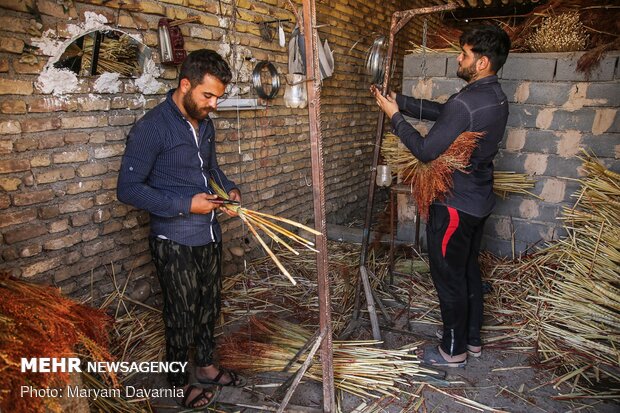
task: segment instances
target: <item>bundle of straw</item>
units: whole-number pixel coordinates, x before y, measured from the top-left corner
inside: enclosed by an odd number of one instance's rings
[[[398,350],[386,350],[375,347],[381,342],[373,341],[334,341],[333,346],[333,357],[334,379],[336,388],[364,398],[378,398],[385,395],[397,398],[401,392],[397,385],[407,385],[411,382],[429,375],[435,375],[435,371],[420,367],[417,357],[409,353],[417,347],[413,346]],[[273,318],[260,320],[253,317],[248,328],[228,337],[225,345],[221,347],[220,354],[222,363],[232,368],[252,372],[282,371],[312,336],[311,332],[300,325]],[[318,382],[322,382],[322,368],[318,360],[307,371],[305,377]],[[305,354],[293,365],[299,367],[305,360]]]
[[[430,204],[434,201],[445,199],[453,185],[452,174],[456,171],[465,171],[469,164],[470,157],[483,133],[477,132],[462,132],[455,140],[446,151],[433,161],[426,163],[421,162],[408,150],[401,145],[398,137],[389,133],[384,137],[381,149],[382,156],[391,167],[393,171],[400,174],[403,182],[411,185],[412,193],[422,217],[427,217]]]
[[[130,76],[138,74],[140,70],[138,59],[139,50],[137,42],[128,35],[123,35],[116,39],[105,36],[101,43],[97,63],[97,69],[96,73],[110,72],[119,73],[125,76]],[[92,61],[92,57],[94,46],[94,42],[92,36],[85,36],[83,47],[79,54],[82,56],[82,70],[87,71],[90,75]]]
[[[537,30],[528,36],[525,40],[531,51],[540,53],[557,52],[571,52],[584,50],[587,44],[588,36],[579,18],[579,12],[568,12],[558,15],[554,15],[544,18]]]
[[[519,174],[512,171],[494,171],[493,178],[493,189],[495,193],[504,199],[506,199],[509,193],[515,193],[529,195],[541,199],[540,197],[527,190],[529,188],[534,188],[535,182],[530,175],[524,174]]]
[[[321,235],[321,233],[311,228],[292,220],[273,215],[251,210],[238,205],[228,204],[223,204],[224,207],[237,213],[240,218],[248,227],[253,235],[282,272],[290,281],[294,285],[296,285],[296,281],[291,275],[257,232],[257,228],[261,230],[274,241],[296,255],[300,253],[293,248],[278,235],[279,234],[284,236],[307,249],[318,253],[319,251],[314,248],[314,243],[283,227],[269,220],[273,220],[285,223],[304,230],[315,235]],[[229,199],[228,194],[216,183],[214,179],[209,180],[210,185],[220,198]]]

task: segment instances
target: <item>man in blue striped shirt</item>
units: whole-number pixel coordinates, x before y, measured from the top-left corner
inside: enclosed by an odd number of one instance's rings
[[[150,215],[150,232],[149,243],[164,298],[163,314],[166,331],[166,353],[168,361],[184,362],[188,360],[190,345],[195,345],[195,376],[200,383],[236,386],[243,385],[243,378],[230,371],[214,366],[213,354],[215,346],[214,329],[220,309],[221,273],[221,230],[215,215],[221,205],[209,184],[212,177],[229,195],[233,201],[241,201],[240,191],[226,176],[217,164],[214,125],[208,114],[217,109],[217,100],[224,95],[225,89],[232,76],[228,65],[219,54],[211,50],[203,49],[190,53],[180,68],[178,87],[168,92],[166,99],[137,122],[129,132],[118,180],[117,194],[120,201],[148,211]],[[185,386],[185,396],[182,403],[185,407],[204,407],[213,402],[216,393],[202,386],[188,385],[188,372],[168,373],[168,381],[175,387]],[[222,208],[229,215],[235,215],[232,211]]]

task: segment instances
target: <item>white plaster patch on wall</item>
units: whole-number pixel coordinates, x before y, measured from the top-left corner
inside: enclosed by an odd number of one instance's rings
[[[506,141],[506,149],[509,151],[518,151],[522,149],[525,145],[526,139],[526,129],[521,129],[509,128],[508,131]]]
[[[514,100],[519,103],[523,103],[526,102],[529,97],[530,89],[530,82],[523,82],[518,85],[514,95]]]
[[[550,127],[553,120],[553,114],[558,109],[554,108],[547,108],[540,110],[537,116],[536,121],[536,127],[540,129],[547,129]]]
[[[219,27],[224,28],[228,28],[230,22],[228,17],[219,17],[218,15],[218,21]]]
[[[524,168],[526,173],[534,175],[543,175],[547,167],[548,157],[547,155],[531,153],[526,156],[524,163]]]
[[[524,199],[519,206],[519,210],[521,218],[530,219],[535,218],[539,215],[538,204],[538,200]]]
[[[584,82],[579,82],[571,87],[571,88],[567,102],[562,106],[563,109],[569,111],[574,111],[582,109],[585,106],[590,106],[603,105],[606,103],[606,99],[590,99],[586,98],[587,91],[590,83]]]
[[[508,240],[512,238],[512,230],[510,220],[507,218],[500,218],[495,225],[495,230],[499,238],[502,239]]]
[[[49,56],[55,56],[61,53],[64,49],[64,41],[59,39],[58,38],[56,32],[51,29],[48,29],[43,33],[41,37],[31,38],[31,44],[37,47],[42,55]]]
[[[560,156],[568,158],[575,156],[579,151],[582,138],[582,133],[576,130],[568,130],[563,132],[558,132],[554,133],[560,138],[557,145],[557,151]]]
[[[433,83],[432,79],[420,79],[417,84],[413,87],[412,92],[412,96],[423,99],[431,99],[432,97]]]
[[[52,93],[57,96],[62,94],[74,92],[78,89],[78,79],[75,73],[66,69],[59,69],[52,67],[48,67],[40,74],[35,84],[44,94],[50,94]]]
[[[566,187],[566,181],[558,179],[552,178],[548,178],[545,182],[542,190],[540,195],[544,200],[545,202],[554,203],[558,203],[563,201],[565,197]]]
[[[231,49],[230,44],[227,43],[225,39],[218,45],[216,52],[219,54],[223,57],[224,57],[228,56],[231,52]]]
[[[617,111],[616,109],[598,109],[595,114],[595,118],[593,122],[592,131],[593,135],[599,135],[607,131],[612,125],[614,121]]]
[[[135,80],[135,84],[138,89],[144,94],[154,94],[158,93],[161,88],[164,85],[155,78],[160,77],[161,71],[153,61],[151,58],[147,58],[143,66],[143,73],[139,78]]]
[[[86,11],[84,14],[84,19],[85,21],[79,24],[75,25],[72,24],[68,25],[66,30],[74,37],[80,37],[86,33],[104,28],[108,21],[107,17],[103,15],[94,12]]]
[[[120,75],[119,73],[115,73],[105,72],[99,76],[96,80],[94,84],[94,90],[99,93],[118,93],[121,89],[122,84],[119,79]]]

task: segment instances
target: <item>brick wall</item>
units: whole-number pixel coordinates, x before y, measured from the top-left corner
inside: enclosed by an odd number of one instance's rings
[[[510,256],[512,252],[512,233],[516,253],[523,252],[533,245],[562,236],[562,225],[557,219],[563,206],[570,206],[574,201],[571,196],[579,186],[571,178],[579,178],[581,161],[578,157],[580,148],[584,148],[596,154],[605,165],[615,171],[620,170],[620,118],[617,113],[620,105],[620,74],[618,66],[618,51],[604,57],[599,68],[588,79],[574,70],[581,53],[511,54],[498,76],[510,103],[510,112],[506,134],[495,162],[496,170],[531,174],[536,183],[532,192],[544,199],[512,194],[505,200],[500,199],[486,226],[485,247],[495,253]],[[464,82],[456,77],[456,54],[432,54],[427,57],[427,81],[420,80],[421,55],[407,55],[404,60],[403,93],[410,95],[444,101],[463,86]],[[422,130],[428,130],[432,124],[427,122],[419,123],[412,120]]]
[[[121,78],[117,93],[98,93],[97,77],[80,78],[75,90],[55,96],[37,81],[50,58],[43,48],[33,49],[44,37],[66,43],[86,21],[87,11],[106,17],[107,26],[137,36],[151,49],[157,62],[157,22],[162,17],[180,19],[198,14],[200,22],[181,25],[188,51],[206,47],[220,51],[231,61],[231,38],[236,45],[241,89],[248,89],[253,62],[242,58],[268,59],[276,64],[281,74],[286,74],[287,50],[260,38],[258,22],[275,18],[295,19],[285,0],[238,0],[236,24],[232,30],[230,0],[132,0],[126,1],[82,0],[60,4],[53,0],[0,0],[0,259],[0,268],[22,278],[58,285],[63,292],[77,296],[93,294],[95,300],[113,289],[112,278],[122,286],[131,272],[128,292],[139,279],[151,280],[153,270],[147,244],[148,214],[118,202],[115,195],[117,175],[127,133],[135,121],[161,101],[166,90],[176,85],[176,67],[162,67],[159,89],[146,93],[133,79]],[[363,212],[378,109],[368,95],[368,81],[364,73],[365,55],[376,34],[386,34],[392,10],[413,7],[413,3],[396,0],[370,3],[360,0],[316,1],[321,39],[328,39],[336,59],[335,75],[324,82],[322,106],[327,211],[330,222],[341,222]],[[290,109],[283,106],[283,89],[265,110],[241,111],[238,119],[235,111],[216,113],[215,118],[220,165],[240,186],[248,207],[306,222],[313,218],[307,109]],[[226,245],[239,245],[244,234],[239,220],[222,219]],[[239,271],[242,264],[225,249],[225,272]],[[397,62],[401,62],[409,43],[404,39],[398,42]],[[407,37],[415,36],[421,27],[413,25],[407,29]],[[284,27],[288,38],[293,25]]]

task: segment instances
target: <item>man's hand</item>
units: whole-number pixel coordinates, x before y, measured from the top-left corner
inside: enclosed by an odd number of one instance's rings
[[[205,193],[198,193],[192,197],[190,209],[190,213],[201,214],[210,214],[213,210],[218,208],[222,204],[210,202],[210,200],[216,199],[218,195],[214,195]]]
[[[377,105],[385,112],[387,116],[391,119],[394,114],[399,111],[398,105],[395,100],[396,96],[396,92],[390,92],[389,96],[387,97],[382,96],[381,92],[375,85],[371,85],[370,90],[371,93],[375,98]]]
[[[233,189],[228,193],[229,197],[231,200],[241,202],[241,195],[239,190],[237,189]],[[238,216],[237,212],[234,211],[225,207],[221,209],[223,212],[232,217]]]

